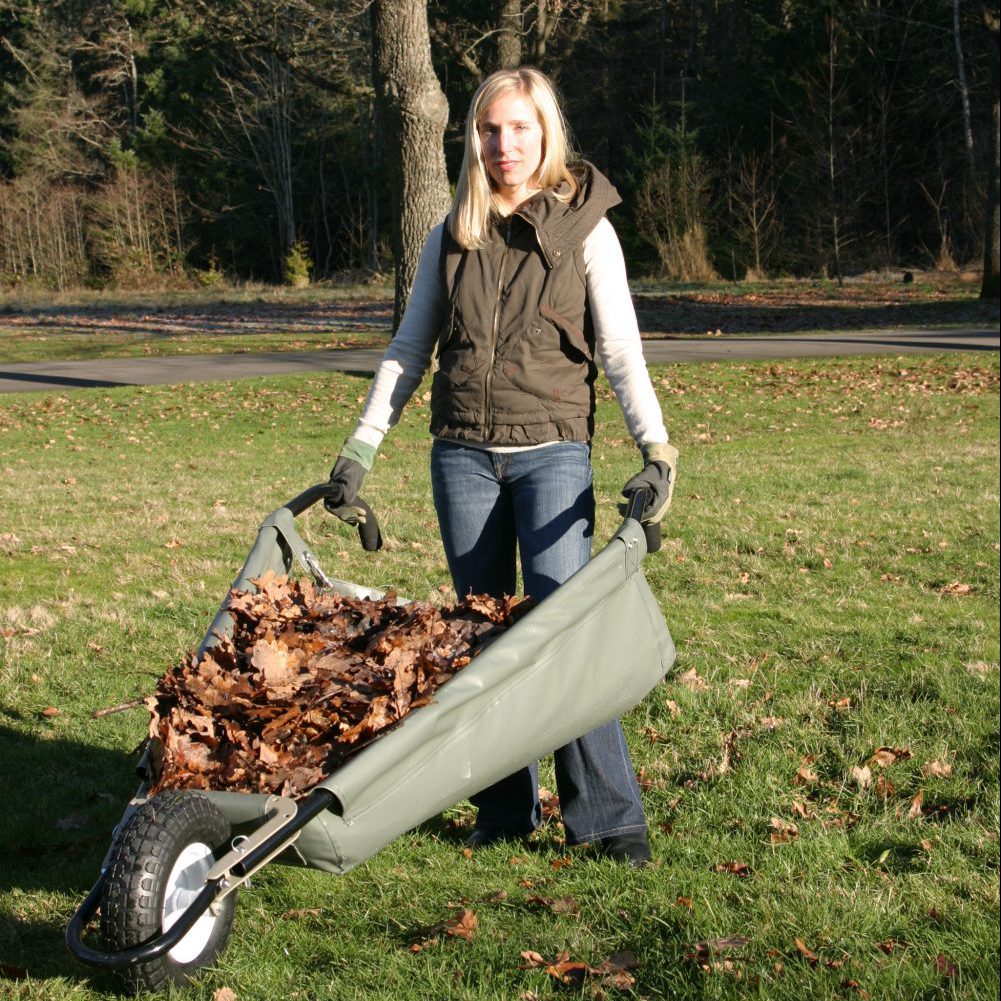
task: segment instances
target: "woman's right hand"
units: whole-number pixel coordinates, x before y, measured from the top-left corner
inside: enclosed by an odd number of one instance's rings
[[[348,438],[331,471],[329,479],[329,485],[339,488],[338,492],[325,499],[324,506],[327,511],[350,525],[364,524],[366,520],[365,509],[356,503],[363,482],[374,461],[375,449],[371,446],[354,438]]]

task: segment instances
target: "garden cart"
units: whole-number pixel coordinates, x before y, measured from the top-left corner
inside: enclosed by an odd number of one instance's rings
[[[647,497],[639,490],[629,500],[624,521],[610,541],[589,563],[512,625],[436,692],[432,701],[409,714],[299,798],[238,792],[175,790],[148,796],[153,779],[148,751],[138,769],[142,784],[116,827],[99,878],[69,924],[66,935],[70,950],[86,964],[119,971],[133,987],[157,990],[185,982],[221,952],[231,931],[238,888],[268,862],[306,866],[341,875],[363,862],[400,835],[518,769],[634,707],[661,681],[674,660],[674,646],[660,609],[640,568],[644,556],[659,544],[659,535],[646,533],[638,518]],[[383,598],[386,593],[327,577],[295,526],[295,518],[331,492],[326,483],[308,489],[268,516],[232,589],[248,592],[265,573],[291,574],[298,564],[321,586],[353,598]],[[198,652],[208,650],[234,627],[224,601]],[[370,511],[359,531],[366,549],[381,545],[377,522]],[[99,913],[99,945],[84,944],[87,925]]]

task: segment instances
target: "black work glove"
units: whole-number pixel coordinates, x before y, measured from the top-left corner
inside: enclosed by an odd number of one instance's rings
[[[640,447],[645,465],[641,472],[630,479],[622,489],[622,495],[628,497],[638,489],[644,488],[650,491],[648,499],[640,518],[642,525],[659,524],[672,501],[678,457],[678,450],[672,445],[665,443],[649,443]]]
[[[338,492],[324,500],[325,509],[345,522],[352,525],[364,524],[366,519],[364,508],[355,503],[363,481],[373,464],[376,451],[374,447],[349,436],[342,448],[330,473],[329,484],[338,488]]]

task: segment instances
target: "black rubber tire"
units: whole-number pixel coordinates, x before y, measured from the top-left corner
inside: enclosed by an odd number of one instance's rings
[[[208,798],[192,791],[171,791],[152,798],[134,814],[115,843],[100,904],[100,937],[106,951],[117,952],[143,943],[160,933],[167,882],[177,860],[188,846],[200,843],[210,847],[216,859],[227,851],[231,830],[228,820]],[[168,953],[157,959],[119,971],[133,990],[162,991],[170,985],[184,986],[200,969],[210,964],[224,949],[232,929],[237,891],[233,891],[220,902],[217,917],[203,948],[189,962],[179,962]]]

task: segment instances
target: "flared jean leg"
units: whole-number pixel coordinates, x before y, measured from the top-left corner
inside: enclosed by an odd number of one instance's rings
[[[613,720],[554,751],[554,765],[562,815],[568,844],[595,842],[603,838],[646,831],[646,821],[639,788],[620,721]]]
[[[589,560],[594,522],[594,501],[589,446],[579,443],[564,442],[536,449],[500,454],[437,440],[432,450],[431,469],[433,494],[448,565],[458,597],[481,592],[497,597],[515,593],[517,558],[520,554],[525,594],[540,602]],[[569,842],[576,843],[646,829],[639,792],[620,725],[615,720],[558,749],[555,754],[558,793]],[[537,767],[534,763],[470,797],[478,811],[477,827],[520,834],[533,830],[541,822]]]

